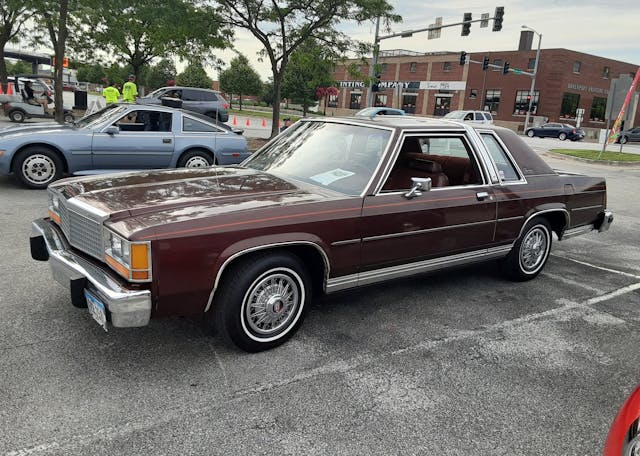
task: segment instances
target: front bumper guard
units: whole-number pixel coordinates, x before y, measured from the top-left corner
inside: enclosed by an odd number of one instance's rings
[[[41,261],[49,261],[53,277],[56,281],[70,290],[74,307],[87,307],[84,298],[84,288],[94,294],[103,302],[110,318],[111,324],[115,327],[136,327],[145,326],[149,323],[152,305],[151,294],[149,290],[131,288],[129,284],[113,275],[112,271],[81,256],[72,249],[59,229],[53,222],[46,218],[33,221],[32,225],[33,231],[30,241],[32,258]]]

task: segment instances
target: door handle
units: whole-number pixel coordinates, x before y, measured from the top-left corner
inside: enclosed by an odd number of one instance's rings
[[[163,138],[162,141],[163,143],[168,144],[166,143],[171,143],[171,139],[169,138]]]
[[[484,192],[478,192],[477,191],[476,196],[479,201],[482,201],[488,198],[490,199],[489,196],[489,194],[490,193],[482,191]]]

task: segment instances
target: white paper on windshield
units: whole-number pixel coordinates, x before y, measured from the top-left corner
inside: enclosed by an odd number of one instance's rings
[[[333,170],[323,173],[318,174],[310,177],[310,179],[323,185],[329,185],[334,182],[354,175],[356,173],[348,171],[342,169],[338,168]]]

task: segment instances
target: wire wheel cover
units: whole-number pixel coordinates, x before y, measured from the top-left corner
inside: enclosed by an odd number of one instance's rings
[[[548,249],[548,233],[541,226],[536,226],[527,233],[521,244],[520,251],[520,263],[524,271],[529,272],[537,270],[543,262],[546,256]]]

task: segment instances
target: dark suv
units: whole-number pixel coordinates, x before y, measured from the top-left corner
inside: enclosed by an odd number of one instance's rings
[[[144,97],[138,98],[138,103],[143,104],[162,104],[162,98],[177,98],[182,100],[182,107],[188,110],[200,113],[218,120],[224,122],[228,121],[228,103],[219,92],[213,90],[200,88],[176,86],[162,87]]]

